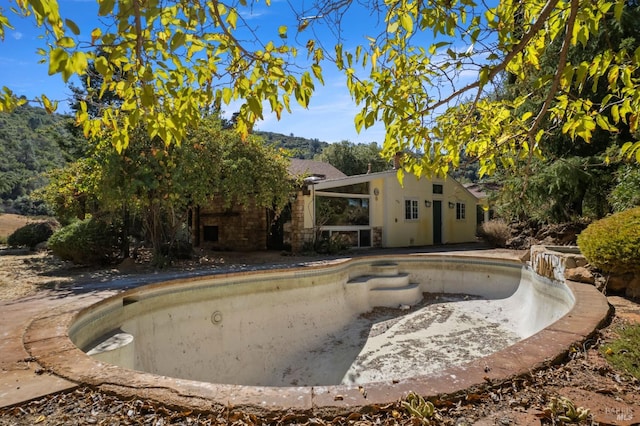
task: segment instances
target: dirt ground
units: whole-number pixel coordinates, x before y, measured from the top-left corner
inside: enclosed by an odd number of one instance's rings
[[[125,399],[85,387],[49,396],[13,407],[0,409],[0,425],[31,425],[142,424],[157,425],[178,424],[182,425],[233,424],[284,424],[415,425],[419,424],[466,425],[542,425],[561,424],[561,415],[570,411],[569,405],[587,408],[591,411],[587,418],[575,424],[622,425],[640,424],[640,381],[611,367],[600,352],[615,336],[615,330],[640,319],[640,306],[634,302],[618,297],[609,297],[615,313],[608,324],[580,347],[572,349],[560,363],[501,383],[487,382],[486,386],[434,400],[435,414],[429,419],[410,415],[408,409],[400,401],[383,406],[371,406],[362,411],[335,418],[318,418],[311,415],[274,414],[268,417],[258,417],[237,411],[230,407],[218,412],[196,413],[169,407],[145,399]],[[56,259],[46,252],[30,253],[0,248],[0,300],[14,300],[51,287],[68,285],[97,277],[116,277],[124,272],[144,272],[148,266],[136,264],[100,269],[79,268]],[[308,257],[301,259],[283,256],[279,253],[200,253],[199,259],[173,266],[184,270],[202,267],[223,267],[240,270],[247,265],[289,263],[300,260],[313,261]],[[557,402],[555,409],[550,409],[555,397]]]

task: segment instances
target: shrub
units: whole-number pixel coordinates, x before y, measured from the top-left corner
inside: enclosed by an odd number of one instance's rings
[[[615,212],[620,212],[640,205],[640,167],[637,165],[627,165],[620,168],[616,175],[616,185],[611,192],[609,196],[609,201]]]
[[[577,243],[583,255],[592,265],[606,272],[617,272],[621,273],[632,272],[640,272],[640,207],[617,213],[592,223],[578,236]]]
[[[45,202],[41,200],[37,200],[25,195],[17,198],[13,201],[12,206],[13,210],[20,214],[30,216],[52,216],[53,212]]]
[[[119,252],[119,229],[115,226],[94,218],[75,222],[61,229],[53,234],[49,240],[49,248],[59,257],[63,260],[69,260],[77,264],[89,265],[109,263],[116,259]]]
[[[478,235],[489,244],[494,247],[504,248],[511,235],[511,231],[509,225],[501,219],[495,219],[482,223],[478,230]]]
[[[328,237],[319,239],[314,246],[314,251],[319,254],[327,254],[332,255],[340,253],[350,248],[351,244],[347,236],[339,233],[335,233]]]
[[[40,222],[29,223],[13,232],[7,239],[7,244],[13,247],[22,246],[26,246],[33,250],[39,244],[47,241],[57,227],[57,223],[50,221]]]
[[[182,260],[187,259],[191,259],[193,252],[193,247],[191,243],[187,241],[181,240],[177,240],[171,243],[166,243],[162,245],[160,252],[161,254],[170,258],[171,259],[177,259]]]
[[[600,351],[604,354],[607,361],[617,369],[625,371],[640,380],[640,324],[630,324],[632,325],[618,326],[615,330],[619,337],[605,345],[600,346]]]

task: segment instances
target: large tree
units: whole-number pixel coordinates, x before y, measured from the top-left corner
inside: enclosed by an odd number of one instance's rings
[[[566,221],[582,217],[599,218],[611,211],[607,197],[616,183],[614,178],[616,171],[625,160],[616,155],[625,142],[632,138],[631,123],[619,122],[615,133],[599,128],[593,129],[589,144],[582,140],[572,140],[570,136],[563,132],[563,123],[545,120],[540,124],[545,130],[545,135],[538,146],[543,158],[515,158],[516,171],[498,166],[495,179],[502,184],[496,206],[503,216],[534,219],[545,222]],[[640,29],[637,24],[640,17],[640,7],[635,4],[626,6],[619,21],[606,21],[584,45],[580,44],[569,49],[568,56],[575,63],[586,62],[608,50],[610,46],[625,46],[630,52],[640,48]],[[540,58],[538,71],[530,73],[529,81],[519,81],[510,78],[506,79],[502,90],[495,95],[503,99],[512,100],[527,94],[527,100],[520,107],[520,113],[539,111],[546,99],[544,95],[537,94],[535,85],[541,76],[550,75],[556,67],[561,46],[558,42],[548,48]],[[583,96],[585,100],[595,105],[602,105],[609,96],[609,79],[586,76],[582,85],[590,89],[584,94],[575,87],[565,94],[571,99]],[[601,111],[601,120],[611,122],[617,120],[612,110]],[[627,172],[619,176],[631,176]]]
[[[620,122],[628,125],[631,132],[621,151],[640,160],[640,142],[635,138],[640,108],[640,83],[637,70],[640,65],[640,50],[633,51],[624,45],[612,45],[591,59],[574,63],[567,53],[572,46],[585,45],[599,28],[621,19],[626,0],[502,0],[493,7],[470,0],[319,0],[291,5],[298,24],[292,29],[282,24],[271,38],[277,41],[260,40],[245,17],[258,0],[196,0],[190,1],[98,0],[101,26],[84,35],[74,22],[61,16],[56,1],[16,0],[18,13],[32,16],[50,41],[42,53],[52,74],[61,74],[65,80],[74,74],[84,75],[89,61],[94,59],[104,90],[113,90],[124,102],[102,111],[100,118],[91,118],[85,106],[76,115],[86,134],[93,135],[108,131],[118,151],[127,148],[133,128],[145,128],[150,138],[160,137],[166,144],[183,140],[190,124],[196,121],[203,109],[242,99],[237,128],[244,137],[263,114],[263,101],[279,116],[295,100],[306,107],[328,60],[345,73],[346,83],[361,110],[354,118],[357,130],[382,121],[386,130],[383,153],[389,159],[398,151],[415,152],[416,156],[405,156],[404,168],[418,174],[443,173],[460,162],[460,152],[480,158],[480,174],[493,172],[498,164],[514,164],[516,159],[540,154],[540,145],[545,136],[544,122],[562,123],[562,131],[572,139],[590,141],[596,127],[615,133]],[[535,93],[525,93],[510,101],[485,96],[508,73],[514,82],[527,82],[540,66],[540,58],[549,46],[559,45],[557,65],[551,73],[535,77]],[[366,44],[348,50],[340,41],[340,28],[349,25],[346,13],[356,5],[378,14]],[[586,78],[607,80],[607,95],[599,104],[589,100]],[[316,40],[310,28],[325,23],[334,27],[335,40]],[[543,94],[537,111],[518,112],[530,96]],[[307,33],[306,60],[296,59],[298,50],[293,40],[301,40]],[[11,91],[5,87],[0,108],[8,108],[17,102]],[[8,15],[0,15],[0,38],[10,23]],[[55,107],[44,94],[40,99],[48,110]],[[106,52],[98,58],[84,46]],[[124,70],[127,78],[116,78],[114,70]]]
[[[291,189],[287,171],[288,159],[275,149],[265,146],[260,138],[249,136],[244,142],[232,131],[223,129],[220,120],[214,116],[202,120],[199,126],[190,128],[181,144],[166,145],[159,137],[149,138],[143,129],[136,129],[132,135],[132,143],[119,153],[112,148],[108,139],[97,141],[89,157],[83,158],[52,174],[51,184],[45,189],[43,196],[63,219],[72,219],[71,215],[82,218],[87,214],[120,216],[123,210],[141,219],[144,229],[144,238],[151,243],[157,260],[164,245],[174,243],[186,221],[188,209],[212,202],[215,196],[220,196],[225,204],[252,202],[258,208],[281,209],[288,203]]]
[[[341,141],[343,142],[330,144],[321,151],[323,152],[315,157],[321,161],[329,163],[347,175],[352,175],[363,174],[369,172],[379,172],[389,169],[389,162],[380,157],[380,148],[376,143],[364,144],[355,144],[348,141]]]

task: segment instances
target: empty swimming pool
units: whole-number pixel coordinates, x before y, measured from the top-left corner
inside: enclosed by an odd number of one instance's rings
[[[209,383],[275,387],[298,386],[360,385],[376,382],[391,382],[438,373],[499,351],[535,334],[565,315],[574,306],[574,295],[565,284],[538,276],[520,262],[466,257],[427,255],[354,259],[331,266],[205,277],[150,285],[126,292],[101,302],[79,313],[69,328],[69,337],[81,349],[100,361],[156,375]]]

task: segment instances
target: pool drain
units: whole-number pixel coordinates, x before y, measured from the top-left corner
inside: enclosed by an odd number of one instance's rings
[[[211,320],[212,324],[216,325],[220,325],[222,323],[223,317],[222,313],[219,311],[214,311],[211,316]]]

